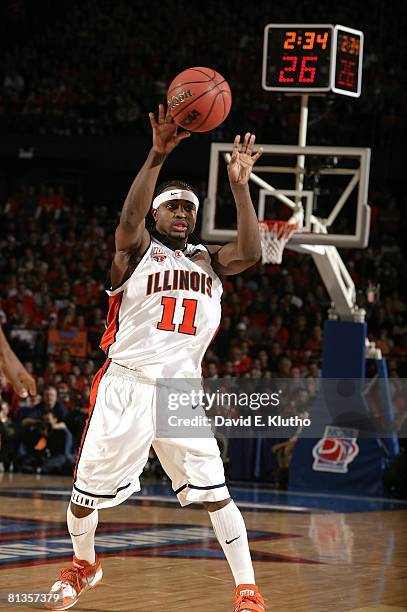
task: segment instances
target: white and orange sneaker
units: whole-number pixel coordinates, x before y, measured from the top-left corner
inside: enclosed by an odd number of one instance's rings
[[[252,584],[241,584],[236,587],[234,606],[233,612],[263,612],[267,609],[263,598],[259,592],[258,587]]]
[[[74,555],[72,565],[61,570],[58,579],[51,588],[50,595],[55,596],[55,601],[52,600],[47,603],[45,607],[50,610],[66,610],[74,606],[82,594],[88,590],[95,587],[100,581],[103,575],[101,564],[97,556],[93,565],[86,561],[77,559]]]

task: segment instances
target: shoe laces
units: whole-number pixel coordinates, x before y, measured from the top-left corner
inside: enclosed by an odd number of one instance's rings
[[[87,577],[89,573],[89,568],[74,564],[72,566],[62,569],[60,572],[59,581],[68,583],[75,589],[77,593],[81,591],[83,587],[83,582],[87,581]]]

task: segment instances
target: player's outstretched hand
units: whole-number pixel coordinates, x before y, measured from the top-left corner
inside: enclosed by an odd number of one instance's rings
[[[259,159],[263,152],[262,147],[255,153],[253,153],[253,149],[255,141],[255,134],[246,133],[244,139],[243,144],[240,144],[240,135],[237,135],[234,140],[233,149],[230,161],[228,165],[228,174],[231,185],[241,184],[242,185],[247,184],[254,164]]]
[[[168,154],[184,139],[190,136],[189,132],[185,131],[178,133],[177,126],[168,111],[165,115],[164,104],[160,104],[158,111],[158,121],[155,117],[154,113],[150,112],[149,117],[153,132],[153,147],[156,152],[162,154]]]
[[[18,395],[24,398],[29,395],[36,396],[36,384],[34,380],[27,371],[22,364],[11,348],[0,326],[0,370],[11,384]]]
[[[12,350],[10,349],[5,356],[4,360],[0,365],[1,370],[16,392],[21,398],[25,398],[29,395],[34,396],[37,394],[35,381],[27,371]]]

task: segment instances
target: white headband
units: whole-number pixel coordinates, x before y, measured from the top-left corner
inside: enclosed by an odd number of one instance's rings
[[[199,207],[199,201],[196,195],[192,192],[188,190],[174,189],[172,190],[166,191],[154,198],[152,205],[152,209],[156,209],[163,203],[172,200],[186,200],[190,202],[195,204],[197,212]]]

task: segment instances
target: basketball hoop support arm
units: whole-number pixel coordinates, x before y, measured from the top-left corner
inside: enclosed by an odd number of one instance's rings
[[[325,246],[325,252],[322,254],[316,252],[312,253],[312,257],[332,302],[330,317],[335,319],[336,315],[343,321],[364,322],[365,310],[357,308],[356,301],[356,291],[354,283],[336,247],[332,246]]]

